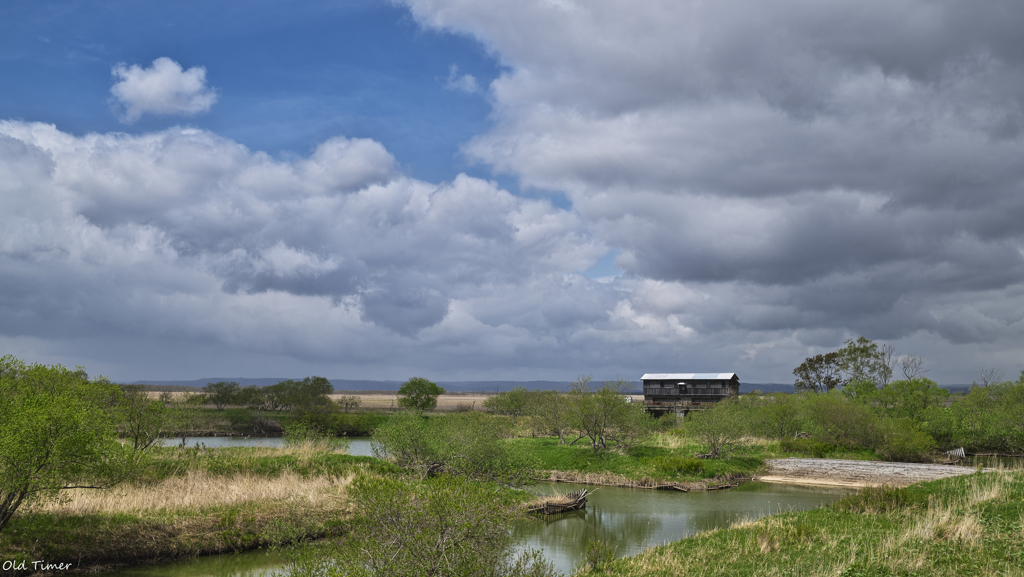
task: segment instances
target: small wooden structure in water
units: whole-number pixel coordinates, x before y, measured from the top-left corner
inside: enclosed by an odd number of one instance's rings
[[[542,502],[531,506],[526,510],[531,513],[550,515],[583,509],[585,510],[587,497],[594,492],[584,488],[572,492],[547,498]]]

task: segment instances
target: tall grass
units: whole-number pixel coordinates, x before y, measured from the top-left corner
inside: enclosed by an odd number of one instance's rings
[[[0,558],[74,561],[77,569],[100,566],[226,552],[294,542],[329,535],[341,529],[352,515],[346,492],[350,482],[357,474],[384,474],[395,471],[392,465],[364,457],[353,457],[301,444],[288,448],[157,449],[151,461],[135,480],[108,490],[69,490],[61,501],[39,503],[18,513],[0,535]]]
[[[151,512],[178,510],[202,510],[214,507],[276,501],[301,503],[313,506],[336,506],[343,501],[346,487],[355,475],[303,477],[287,470],[275,478],[241,473],[228,476],[216,475],[204,470],[188,470],[182,475],[169,478],[154,484],[131,483],[103,491],[80,489],[68,491],[63,501],[42,503],[26,511],[41,512],[64,515],[113,514],[137,514]]]

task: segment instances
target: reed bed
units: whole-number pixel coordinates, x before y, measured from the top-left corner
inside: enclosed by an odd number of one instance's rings
[[[293,543],[340,533],[353,513],[346,492],[354,476],[386,473],[392,466],[369,458],[348,456],[318,449],[314,444],[281,448],[155,449],[153,459],[135,481],[107,490],[68,490],[59,501],[40,502],[19,511],[0,535],[0,558],[72,561],[77,570],[243,550]]]
[[[354,475],[304,477],[288,471],[271,478],[247,474],[226,476],[216,475],[204,470],[189,470],[182,475],[169,478],[155,484],[129,484],[106,490],[79,489],[67,491],[63,500],[40,503],[30,511],[72,515],[105,514],[132,514],[183,509],[195,510],[257,502],[302,502],[311,506],[334,505],[344,499],[345,491]]]

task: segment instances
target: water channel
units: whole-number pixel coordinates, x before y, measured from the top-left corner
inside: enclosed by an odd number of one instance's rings
[[[727,526],[741,519],[755,518],[781,511],[807,510],[836,501],[850,490],[843,489],[763,483],[748,483],[732,490],[689,493],[608,487],[597,487],[584,510],[557,516],[527,519],[517,524],[513,531],[520,548],[540,549],[562,574],[569,575],[581,560],[588,543],[598,540],[611,544],[617,556],[635,555],[648,547],[684,538],[701,531]],[[200,577],[207,576],[254,577],[260,575],[277,575],[282,572],[283,558],[274,552],[257,551],[247,553],[210,556],[170,563],[137,567],[101,574],[111,577]],[[186,440],[188,446],[202,444],[210,448],[245,446],[283,447],[282,438],[194,437]],[[541,483],[528,488],[533,494],[543,495],[568,492],[585,486],[566,483]],[[1021,458],[976,458],[969,464],[988,466],[1020,466]],[[369,438],[352,438],[349,454],[373,456]],[[175,446],[180,440],[166,439],[163,446]]]
[[[241,447],[285,447],[285,440],[281,437],[225,437],[186,437],[186,447],[192,447],[202,445],[208,448]],[[373,456],[369,437],[351,437],[348,454],[355,456]],[[160,445],[166,447],[181,446],[181,438],[177,439],[162,439]]]
[[[705,530],[727,526],[739,520],[759,517],[780,511],[805,510],[833,502],[849,491],[841,489],[762,483],[748,483],[731,490],[700,492],[657,491],[611,487],[586,487],[597,491],[589,499],[586,510],[551,517],[529,518],[518,523],[512,531],[521,548],[540,549],[562,574],[569,575],[580,561],[588,543],[598,540],[611,544],[617,556],[634,555],[648,547],[680,539]],[[170,563],[137,567],[101,574],[111,577],[194,577],[209,576],[254,577],[261,574],[276,575],[281,573],[283,560],[277,553],[255,552],[211,556]],[[280,446],[284,441],[272,438],[203,437],[188,439],[187,444],[192,447],[198,442],[210,448],[232,446]],[[528,488],[533,494],[544,495],[568,492],[585,486],[566,483],[541,483]],[[349,453],[356,455],[372,455],[368,438],[354,438]],[[176,444],[172,439],[166,445]]]

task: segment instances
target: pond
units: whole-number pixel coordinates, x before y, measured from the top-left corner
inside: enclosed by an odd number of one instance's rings
[[[579,488],[598,489],[588,498],[586,510],[524,521],[517,524],[513,532],[522,547],[542,550],[561,572],[568,574],[579,564],[588,543],[601,540],[612,546],[617,557],[634,555],[649,547],[681,539],[701,531],[728,526],[737,521],[757,518],[771,513],[812,509],[838,500],[851,490],[765,483],[745,483],[736,489],[683,493],[676,491],[658,491],[612,487],[596,487],[565,483],[536,485],[530,491],[540,494],[551,494],[575,490]]]
[[[748,483],[731,490],[704,492],[655,491],[651,490],[587,486],[597,491],[589,498],[586,510],[549,517],[532,517],[517,523],[512,532],[522,548],[541,549],[563,574],[568,575],[581,560],[587,544],[598,539],[612,545],[617,556],[634,555],[648,547],[683,538],[705,530],[727,526],[739,520],[760,517],[771,513],[811,509],[837,500],[850,491],[840,489],[761,483]],[[215,576],[254,577],[263,573],[270,575],[280,573],[283,561],[277,554],[259,551],[250,553],[219,555],[171,563],[132,568],[101,574],[122,577],[156,577]],[[569,483],[542,483],[529,488],[534,494],[547,495],[571,491],[586,486]]]

